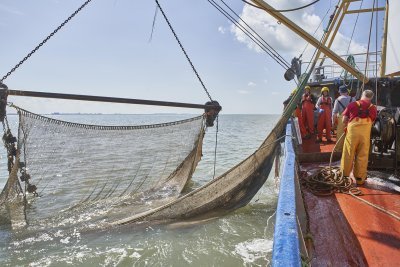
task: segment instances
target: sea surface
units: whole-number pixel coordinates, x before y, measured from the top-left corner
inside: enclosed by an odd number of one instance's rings
[[[279,181],[273,167],[267,181],[248,205],[224,215],[193,221],[183,221],[161,225],[150,225],[138,228],[127,225],[122,227],[89,231],[79,228],[73,228],[66,231],[64,227],[59,228],[28,230],[24,228],[16,230],[4,225],[0,225],[0,266],[269,266],[272,252],[274,223]],[[194,189],[210,181],[214,174],[214,156],[216,133],[218,136],[215,171],[216,176],[221,175],[251,154],[263,141],[279,119],[279,115],[220,115],[218,127],[208,128],[203,143],[203,156],[189,184],[189,190]],[[90,124],[113,125],[137,125],[159,123],[184,119],[194,116],[186,114],[122,115],[101,115],[55,115],[49,116],[62,120]],[[5,185],[7,177],[6,153],[2,147],[0,171],[0,189]],[[9,115],[9,121],[15,135],[18,120],[17,115]],[[101,157],[109,157],[110,151],[104,151]],[[26,209],[36,209],[33,204]]]

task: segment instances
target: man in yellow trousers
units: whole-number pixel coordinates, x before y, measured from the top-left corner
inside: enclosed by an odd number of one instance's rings
[[[333,109],[332,114],[332,125],[336,125],[337,129],[337,135],[336,133],[337,138],[335,148],[335,152],[342,152],[345,138],[345,136],[341,136],[344,134],[343,116],[342,114],[346,108],[350,103],[355,101],[354,97],[349,96],[348,90],[346,85],[343,85],[339,87],[339,92],[340,96],[335,100]]]
[[[377,115],[377,108],[370,102],[374,95],[374,93],[370,90],[365,90],[362,94],[361,99],[358,101],[350,103],[343,113],[343,122],[345,127],[347,127],[347,132],[345,138],[341,162],[341,168],[343,176],[349,176],[352,169],[357,185],[363,185],[367,177],[367,169],[370,144],[370,134],[373,123]]]

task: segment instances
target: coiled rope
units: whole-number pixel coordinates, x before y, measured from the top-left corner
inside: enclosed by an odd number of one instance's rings
[[[340,167],[332,167],[331,165],[333,156],[333,152],[339,142],[345,135],[345,133],[343,133],[338,140],[335,145],[331,154],[329,166],[321,168],[321,170],[315,174],[309,176],[305,175],[301,177],[301,181],[302,185],[315,195],[320,196],[327,196],[331,195],[335,193],[342,193],[347,194],[368,205],[390,216],[399,221],[400,221],[400,217],[392,212],[382,207],[364,199],[358,196],[363,195],[362,191],[357,187],[354,186],[352,181],[350,177],[344,176],[342,174]]]
[[[333,152],[340,141],[345,135],[344,132],[337,141],[332,151],[330,159],[329,166],[321,168],[317,173],[309,176],[304,175],[301,180],[302,181],[302,185],[310,191],[315,195],[322,196],[328,196],[338,192],[339,193],[344,193],[353,195],[357,196],[362,194],[361,190],[353,185],[353,183],[350,177],[343,176],[340,167],[332,167]]]

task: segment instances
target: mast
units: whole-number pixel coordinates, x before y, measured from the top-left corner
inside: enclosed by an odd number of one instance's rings
[[[330,25],[329,29],[324,39],[324,40],[323,44],[327,43],[326,42],[329,38],[330,37],[327,47],[330,48],[333,43],[334,39],[335,38],[337,33],[344,18],[345,14],[346,14],[350,4],[349,2],[344,2],[343,0],[340,5],[339,11],[335,14],[336,18],[340,16],[340,17],[337,24],[335,24],[336,20],[331,22],[334,25]],[[322,66],[326,58],[325,56],[324,58],[322,58],[319,66]],[[320,56],[321,52],[319,49],[317,53],[317,58]],[[333,29],[333,33],[331,37],[331,35]]]
[[[343,59],[324,44],[320,42],[312,36],[306,32],[300,27],[281,13],[274,10],[274,8],[262,0],[253,0],[251,1],[268,13],[297,34],[308,42],[335,62],[344,69],[351,73],[355,77],[364,83],[367,83],[369,79],[363,74],[349,64]],[[344,0],[343,2],[348,6],[350,2],[352,2],[355,0]]]
[[[382,46],[381,50],[382,50],[381,58],[381,62],[380,77],[384,77],[385,76],[386,66],[386,56],[387,42],[387,38],[388,20],[388,15],[389,7],[387,1],[386,4],[386,8],[384,22],[384,29],[383,33]]]

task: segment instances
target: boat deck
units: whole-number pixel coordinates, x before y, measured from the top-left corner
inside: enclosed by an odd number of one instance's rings
[[[302,139],[302,145],[297,145],[296,152],[298,159],[300,163],[321,162],[326,162],[330,160],[331,152],[334,148],[336,140],[336,136],[334,133],[332,136],[332,143],[327,143],[326,141],[325,134],[323,137],[323,142],[319,143],[316,143],[316,136],[314,135],[309,139]],[[341,156],[341,153],[335,152],[333,156],[333,160],[339,160]]]
[[[400,259],[400,188],[395,185],[391,187],[384,185],[380,179],[369,178],[364,186],[360,187],[363,194],[360,198],[369,202],[372,206],[350,195],[339,193],[326,197],[315,196],[303,188],[304,201],[308,210],[310,229],[313,239],[312,266],[398,266]],[[306,171],[310,174],[317,171],[320,164],[301,164],[301,170]]]

